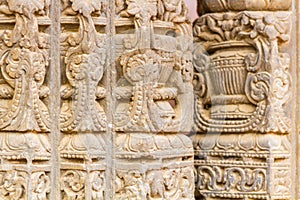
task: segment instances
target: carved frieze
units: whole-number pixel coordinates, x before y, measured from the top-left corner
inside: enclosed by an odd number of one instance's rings
[[[107,44],[107,35],[104,30],[107,22],[106,17],[106,1],[100,0],[85,1],[77,0],[61,0],[62,9],[61,22],[62,31],[61,36],[61,57],[62,85],[60,91],[61,103],[60,124],[60,129],[62,133],[62,138],[60,142],[59,151],[61,159],[61,179],[60,183],[62,199],[82,199],[99,200],[104,199],[105,191],[106,164],[105,160],[107,147],[105,133],[107,126],[107,119],[105,110],[107,93],[104,80],[105,78],[105,68],[107,64],[108,47]]]
[[[92,14],[96,13],[100,14],[101,10],[102,1],[84,2],[76,0],[72,2],[70,9],[68,6],[65,10],[72,10],[79,20],[79,27],[78,32],[69,33],[65,33],[62,35],[63,45],[68,45],[66,52],[64,61],[66,66],[66,77],[68,81],[68,84],[63,85],[61,91],[61,96],[64,101],[62,106],[61,121],[61,128],[63,132],[82,131],[101,131],[105,130],[106,122],[106,117],[103,109],[98,101],[104,98],[106,93],[105,88],[98,85],[103,76],[106,59],[106,46],[105,35],[97,32],[94,22],[92,18]]]
[[[10,1],[2,4],[1,11],[6,17],[15,16],[15,24],[13,30],[1,30],[1,71],[3,83],[1,85],[1,115],[0,126],[1,130],[12,131],[30,131],[45,132],[49,131],[49,111],[43,100],[49,93],[49,88],[44,84],[45,76],[49,63],[48,58],[49,36],[45,33],[39,31],[38,16],[45,16],[48,11],[44,9],[50,6],[47,2],[38,0],[34,1]]]
[[[0,8],[0,23],[3,27],[0,31],[0,53],[1,57],[0,62],[1,67],[0,78],[0,141],[1,139],[0,154],[1,158],[9,160],[42,160],[50,160],[50,142],[47,134],[50,130],[50,121],[48,104],[49,88],[46,80],[49,66],[49,47],[50,37],[47,29],[50,25],[49,21],[49,2],[42,0],[36,0],[34,1],[2,1]]]
[[[146,176],[144,173],[137,170],[133,170],[124,172],[120,171],[118,172],[116,181],[117,193],[116,198],[119,199],[183,199],[193,199],[193,183],[189,182],[193,179],[193,171],[188,167],[186,168],[165,169],[151,170],[146,172]]]
[[[292,0],[267,0],[269,1],[261,0],[241,0],[237,1],[233,0],[226,0],[222,1],[214,0],[198,0],[198,13],[200,14],[212,12],[241,11],[245,10],[252,11],[277,11],[288,10],[290,9],[292,4]]]

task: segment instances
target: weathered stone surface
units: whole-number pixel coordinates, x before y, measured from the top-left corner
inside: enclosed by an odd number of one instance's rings
[[[288,0],[198,0],[197,9],[199,17],[192,23],[189,18],[187,5],[184,0],[2,0],[0,6],[0,200],[98,200],[105,199],[142,200],[245,199],[299,199],[297,171],[297,135],[298,109],[294,105],[297,101],[297,55],[295,43],[297,39],[295,10],[300,2]]]
[[[290,135],[292,131],[291,120],[288,114],[288,101],[291,95],[292,85],[290,70],[290,56],[283,47],[289,44],[291,36],[291,26],[292,14],[290,10],[291,1],[246,1],[199,1],[199,11],[200,16],[194,23],[195,48],[194,52],[195,82],[195,123],[197,127],[197,134],[194,138],[196,178],[196,190],[200,198],[212,199],[292,199],[291,180],[291,147]]]

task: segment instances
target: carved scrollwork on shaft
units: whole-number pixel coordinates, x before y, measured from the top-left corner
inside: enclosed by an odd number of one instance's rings
[[[116,198],[119,199],[125,198],[134,199],[143,199],[147,198],[152,199],[182,199],[184,200],[193,199],[193,195],[192,192],[194,188],[192,183],[193,179],[193,170],[189,167],[184,167],[181,169],[177,168],[173,169],[163,169],[147,171],[145,176],[144,174],[137,170],[132,170],[127,173],[120,171],[117,174],[116,188],[117,192]]]
[[[62,184],[61,189],[63,192],[63,200],[73,199],[76,200],[80,200],[85,198],[85,178],[86,174],[82,171],[76,170],[70,170],[63,173],[61,181]]]
[[[106,44],[105,37],[98,33],[91,15],[95,12],[100,12],[102,8],[102,1],[98,0],[92,1],[81,1],[73,0],[72,3],[71,8],[73,12],[78,13],[79,24],[80,24],[78,33],[69,34],[65,39],[70,46],[67,51],[65,59],[66,69],[66,74],[69,84],[63,85],[61,92],[61,96],[64,101],[62,108],[61,119],[61,128],[63,132],[86,131],[101,131],[105,130],[106,124],[106,116],[102,107],[98,101],[102,99],[106,96],[106,90],[99,85],[104,73],[104,66],[106,62]]]
[[[0,11],[6,15],[13,15],[17,18],[13,31],[7,30],[1,32],[1,70],[5,83],[0,86],[2,92],[1,97],[5,103],[1,110],[0,119],[0,129],[11,131],[30,131],[45,132],[49,131],[49,114],[48,109],[43,100],[49,93],[49,88],[44,84],[46,71],[48,64],[48,35],[39,31],[37,17],[47,14],[50,2],[42,0],[36,0],[34,1],[10,1],[3,3]]]
[[[92,196],[92,200],[104,200],[104,192],[106,188],[105,187],[105,172],[103,171],[93,171],[90,176],[91,176],[92,180],[91,184],[92,192],[91,191]]]
[[[26,173],[17,171],[9,171],[5,172],[1,172],[1,177],[0,182],[1,180],[0,191],[0,198],[3,199],[11,199],[26,200],[27,198],[27,178]]]
[[[197,188],[203,190],[215,191],[217,193],[226,191],[228,192],[232,191],[237,191],[246,193],[250,192],[255,193],[265,192],[266,188],[266,169],[255,169],[235,167],[227,167],[225,168],[217,166],[201,166],[197,168],[197,175],[198,183]]]

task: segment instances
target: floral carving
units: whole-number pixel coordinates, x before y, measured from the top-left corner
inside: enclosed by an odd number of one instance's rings
[[[225,168],[217,166],[201,166],[197,168],[197,177],[198,181],[197,188],[202,190],[204,195],[207,191],[209,196],[211,195],[209,191],[214,191],[218,197],[222,192],[226,191],[228,192],[232,191],[237,191],[242,192],[246,195],[257,195],[261,195],[262,193],[266,193],[266,169],[255,169],[235,167],[229,167]],[[234,197],[234,194],[227,196],[230,197]]]
[[[126,174],[119,170],[116,183],[117,189],[117,199],[128,199],[126,198],[135,199],[148,199],[146,198],[155,199],[180,199],[189,200],[194,198],[192,193],[193,189],[192,185],[193,177],[193,172],[189,166],[181,169],[168,169],[152,170],[147,172],[145,179],[142,173],[136,170],[128,171],[130,172]]]
[[[187,8],[183,0],[160,0],[158,4],[158,8],[159,12],[158,13],[159,19],[161,19],[163,21],[169,21],[177,23],[182,23],[187,21],[188,19],[188,15],[187,17],[188,12]]]
[[[44,84],[46,69],[48,65],[48,54],[47,50],[48,42],[48,35],[44,33],[39,32],[38,28],[37,17],[34,15],[39,12],[43,13],[50,4],[46,1],[36,1],[8,1],[8,5],[2,9],[6,14],[15,15],[16,19],[16,23],[13,31],[4,31],[1,38],[4,45],[1,49],[2,50],[1,67],[1,72],[6,83],[1,85],[2,99],[8,99],[9,103],[5,100],[5,108],[1,113],[0,128],[4,130],[31,131],[45,132],[49,131],[49,116],[48,109],[42,100],[49,95],[49,89]]]
[[[44,172],[37,172],[31,175],[33,176],[31,176],[33,183],[32,182],[33,187],[33,195],[32,200],[45,200],[49,199],[47,195],[50,193],[51,185],[49,176]]]
[[[66,200],[70,200],[68,199],[77,200],[83,200],[85,197],[85,173],[81,171],[76,170],[70,170],[63,173],[61,182],[62,184],[63,198],[61,199]]]
[[[194,34],[202,45],[208,50],[218,51],[209,56],[210,66],[195,60],[195,66],[200,75],[207,71],[211,76],[216,76],[216,82],[208,83],[210,79],[205,76],[204,84],[214,87],[219,84],[218,81],[225,81],[224,87],[231,87],[231,90],[239,90],[239,93],[224,89],[224,90],[216,88],[215,92],[220,92],[227,95],[226,99],[218,96],[218,94],[208,94],[212,96],[198,98],[196,108],[198,126],[205,130],[232,132],[246,132],[250,130],[256,130],[262,132],[271,132],[286,133],[290,131],[290,124],[289,119],[285,116],[284,107],[288,100],[290,95],[291,79],[288,71],[289,65],[289,59],[288,55],[280,52],[278,48],[289,41],[290,25],[290,12],[267,13],[247,12],[241,12],[236,14],[231,13],[221,14],[207,14],[197,20],[194,29]],[[230,115],[226,110],[221,118],[233,116],[244,119],[238,121],[236,120],[212,120],[207,117],[205,113],[204,104],[212,104],[211,112],[224,112],[217,105],[222,105],[221,101],[225,101],[229,104],[234,101],[242,105],[248,104],[249,113],[245,114],[240,105],[239,112],[232,112]],[[241,47],[240,55],[225,54],[228,42],[232,42],[233,46]],[[226,71],[226,78],[237,74],[244,79],[240,82],[229,78],[221,79],[221,70]],[[206,55],[203,51],[199,51],[195,53]],[[257,108],[253,109],[249,103],[249,101]],[[227,110],[231,110],[234,108],[228,106]],[[224,56],[220,53],[224,48]],[[244,88],[237,88],[242,85]],[[208,98],[207,102],[203,100]]]
[[[79,11],[77,12],[82,13],[83,16],[87,17],[91,17],[91,13],[96,11],[101,10],[101,8],[102,0],[90,0],[86,1],[76,0],[71,0],[72,4],[72,9],[75,11]]]
[[[26,197],[27,181],[25,177],[25,173],[16,171],[8,171],[1,174],[1,180],[0,193],[0,197],[1,199],[5,199],[14,200],[14,199],[23,200],[27,199]]]
[[[181,132],[189,132],[192,127],[192,111],[190,106],[193,101],[192,86],[193,73],[191,48],[192,44],[191,35],[191,27],[185,15],[185,6],[181,0],[168,1],[146,0],[116,0],[116,7],[117,16],[115,22],[120,27],[117,31],[127,28],[128,24],[135,27],[134,31],[116,33],[116,48],[117,56],[116,69],[117,87],[113,88],[113,97],[116,103],[114,114],[114,129],[117,133],[115,150],[116,154],[117,177],[115,185],[116,191],[116,199],[178,199],[189,200],[194,198],[193,190],[192,149],[191,141]],[[122,27],[125,22],[126,26]]]
[[[79,32],[68,35],[66,39],[70,46],[66,53],[65,61],[66,67],[66,74],[69,84],[63,85],[61,92],[61,97],[65,100],[62,107],[61,120],[61,125],[62,131],[70,132],[77,131],[104,131],[106,124],[106,117],[103,109],[100,105],[98,101],[104,98],[106,92],[104,88],[98,85],[103,76],[106,57],[106,53],[105,38],[97,33],[91,14],[101,8],[101,1],[78,1],[74,0],[72,3],[72,9],[80,13],[78,16],[80,23]]]
[[[117,120],[118,130],[141,130],[155,132],[166,131],[169,129],[176,129],[180,125],[178,121],[174,120],[175,116],[175,112],[168,101],[168,100],[175,99],[177,95],[177,88],[161,88],[164,84],[163,82],[159,83],[161,67],[162,58],[158,54],[151,50],[147,50],[147,51],[139,53],[132,52],[132,56],[126,55],[121,58],[121,64],[123,65],[124,75],[129,82],[134,86],[133,89],[134,100],[130,106],[133,110],[130,114],[130,121],[123,125],[121,123],[125,120]],[[118,114],[116,117],[118,118],[123,116]],[[168,81],[168,77],[163,77],[167,79]],[[136,119],[142,119],[139,121]]]
[[[122,1],[116,1],[117,9],[118,12],[121,12],[121,15],[125,17],[133,16],[135,20],[135,27],[138,28],[145,27],[149,27],[151,19],[152,19],[157,16],[157,0],[127,0],[124,4],[124,0],[120,0]]]
[[[104,199],[105,183],[105,173],[103,172],[97,171],[93,171],[91,175],[92,179],[91,185],[92,189],[92,200],[102,200]]]
[[[287,112],[289,99],[291,94],[292,82],[290,72],[290,59],[284,48],[290,43],[291,27],[291,13],[289,9],[292,1],[281,1],[245,0],[237,1],[228,0],[224,1],[198,1],[198,12],[203,15],[194,22],[194,33],[196,45],[193,56],[193,60],[195,72],[194,85],[196,102],[195,109],[195,121],[198,134],[193,138],[195,153],[196,189],[202,199],[291,199],[291,193],[286,189],[290,187],[290,174],[287,166],[290,165],[290,148],[289,133],[291,133],[291,124]]]

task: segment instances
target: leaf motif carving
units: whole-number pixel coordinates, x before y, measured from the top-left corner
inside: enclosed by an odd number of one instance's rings
[[[102,1],[100,0],[72,0],[72,8],[74,11],[78,11],[83,14],[83,16],[87,17],[88,16],[93,12],[101,9]]]
[[[8,5],[10,10],[13,11],[18,12],[18,13],[27,15],[29,13],[33,13],[39,10],[43,10],[45,6],[46,3],[45,0],[8,0]]]

